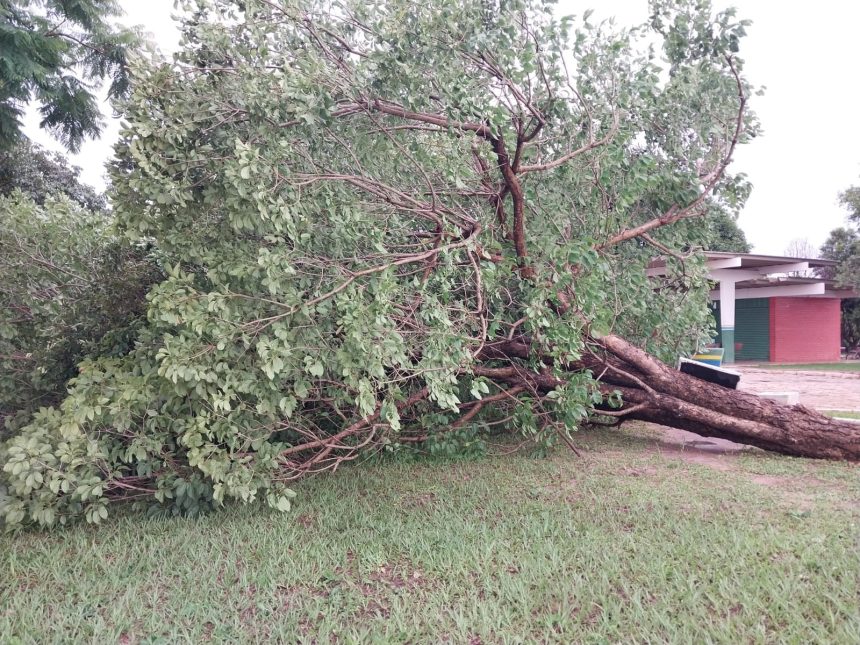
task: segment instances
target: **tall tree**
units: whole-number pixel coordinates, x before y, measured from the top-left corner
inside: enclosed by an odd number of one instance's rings
[[[63,196],[87,210],[94,211],[105,210],[107,205],[105,197],[94,189],[80,180],[80,168],[74,166],[61,154],[49,151],[25,139],[11,147],[0,151],[0,196],[10,196],[14,191],[19,190],[39,205],[43,205],[47,199]]]
[[[707,219],[711,229],[711,239],[706,245],[707,250],[740,253],[750,253],[751,247],[744,232],[737,223],[736,217],[731,213],[721,210],[717,210]]]
[[[833,269],[826,269],[824,275],[844,286],[860,289],[860,231],[860,187],[852,186],[839,195],[839,201],[848,210],[847,219],[847,226],[838,228],[832,231],[822,247],[821,252],[822,257],[834,260],[838,263]]]
[[[848,209],[848,226],[833,229],[821,249],[821,257],[836,261],[836,267],[821,270],[823,277],[833,280],[839,284],[860,291],[860,234],[857,229],[860,224],[860,187],[853,186],[839,195],[840,203]],[[842,343],[850,351],[856,351],[860,346],[860,299],[844,299],[841,305]]]
[[[145,292],[161,275],[145,250],[125,243],[112,233],[110,219],[106,213],[86,210],[63,196],[48,197],[41,206],[18,191],[7,197],[0,197],[0,273],[4,277],[0,293],[0,436],[23,423],[36,408],[55,404],[65,396],[67,382],[78,374],[78,365],[85,357],[121,355],[130,349],[145,311]]]
[[[848,216],[849,220],[856,225],[860,225],[860,186],[851,186],[839,195],[839,202],[849,211]]]
[[[161,277],[152,253],[144,245],[134,245],[116,235],[104,196],[79,180],[79,169],[69,164],[66,158],[23,139],[16,145],[0,152],[0,273],[3,277],[0,292],[0,436],[25,422],[36,408],[57,403],[65,395],[67,382],[77,374],[79,363],[88,356],[121,354],[129,348],[145,311],[145,294],[150,284]]]
[[[822,246],[820,254],[822,258],[833,260],[837,263],[835,267],[827,267],[820,270],[823,277],[833,280],[841,285],[860,289],[860,235],[854,226],[836,228],[831,232]]]
[[[290,504],[289,482],[307,474],[333,470],[369,450],[418,444],[490,426],[546,444],[575,442],[571,433],[582,424],[646,419],[804,456],[860,458],[860,432],[856,426],[701,382],[663,364],[696,347],[711,325],[704,258],[688,251],[707,242],[700,218],[745,196],[747,183],[726,173],[734,150],[758,130],[746,103],[750,92],[737,51],[745,26],[731,10],[712,15],[707,1],[655,0],[649,24],[630,30],[553,17],[553,5],[535,0],[491,3],[480,0],[317,2],[313,0],[202,0],[185,24],[184,49],[173,63],[138,68],[113,171],[114,205],[122,231],[155,240],[171,270],[149,294],[148,322],[131,354],[84,363],[69,395],[58,409],[44,410],[2,449],[8,499],[1,507],[7,523],[63,521],[81,515],[96,523],[108,515],[108,502],[148,496],[189,513],[230,500],[263,500],[284,511]],[[650,281],[647,268],[656,253],[668,256],[671,275]],[[664,61],[656,61],[648,42],[661,37]]]
[[[808,238],[795,238],[788,243],[783,254],[787,257],[806,259],[816,258],[819,257],[819,252]],[[806,269],[798,271],[788,273],[795,277],[814,277],[818,274],[816,269]]]
[[[77,151],[84,138],[98,136],[102,127],[101,116],[92,82],[108,80],[107,92],[109,97],[120,97],[128,90],[127,55],[138,38],[132,31],[115,26],[111,20],[122,13],[116,0],[1,0],[0,5],[0,150],[9,148],[20,140],[24,107],[33,102],[37,103],[42,117],[41,127],[48,129],[70,150]]]
[[[795,238],[789,242],[784,251],[785,256],[797,258],[814,258],[818,257],[819,253],[818,249],[810,242],[808,238]]]

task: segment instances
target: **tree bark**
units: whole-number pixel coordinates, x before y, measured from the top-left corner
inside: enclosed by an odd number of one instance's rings
[[[638,419],[685,430],[704,436],[721,438],[792,456],[860,461],[860,424],[836,420],[801,405],[784,405],[747,392],[728,389],[693,377],[671,368],[619,337],[610,335],[596,340],[608,352],[607,363],[614,358],[625,365],[622,369],[652,390],[645,389],[633,379],[609,370],[606,389],[620,389],[625,403],[620,412],[630,411],[620,419]]]
[[[731,390],[685,375],[681,381],[691,381],[685,399],[658,392],[652,395],[626,389],[622,392],[628,404],[644,404],[624,418],[641,420],[681,429],[708,437],[716,437],[754,446],[767,450],[793,456],[860,461],[860,424],[832,419],[801,405],[787,406],[748,393]],[[712,404],[716,402],[732,402],[733,413],[718,412]]]

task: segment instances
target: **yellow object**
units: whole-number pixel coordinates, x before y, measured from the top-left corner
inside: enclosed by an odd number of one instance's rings
[[[692,356],[693,360],[704,363],[717,366],[721,366],[724,354],[724,348],[712,348],[697,353]]]

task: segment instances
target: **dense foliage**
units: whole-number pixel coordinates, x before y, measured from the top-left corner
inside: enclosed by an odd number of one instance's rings
[[[146,289],[160,276],[155,264],[143,248],[130,246],[110,231],[111,218],[106,212],[87,210],[62,194],[50,196],[40,205],[18,190],[0,199],[0,272],[3,276],[3,286],[0,290],[0,435],[17,427],[37,408],[58,403],[65,394],[67,381],[77,374],[78,364],[85,357],[120,355],[126,353],[143,318]]]
[[[725,252],[748,253],[752,250],[744,232],[739,226],[734,215],[718,210],[709,220],[711,231],[711,238],[706,244],[707,250]]]
[[[49,151],[23,138],[19,143],[5,150],[0,150],[0,196],[9,196],[17,189],[39,205],[44,205],[45,201],[51,197],[64,196],[81,207],[91,211],[104,211],[107,205],[105,197],[90,186],[80,181],[80,168],[71,165],[61,154]]]
[[[65,522],[76,515],[100,522],[112,500],[153,499],[190,514],[233,498],[288,509],[291,479],[333,469],[369,450],[466,441],[479,429],[517,433],[545,444],[569,438],[579,425],[612,413],[621,403],[589,363],[603,334],[618,333],[668,361],[708,336],[707,282],[697,249],[708,243],[712,231],[697,218],[718,209],[733,213],[748,193],[744,180],[724,172],[735,146],[757,131],[744,105],[749,92],[736,53],[744,25],[729,11],[712,16],[707,2],[655,1],[650,24],[630,30],[554,17],[553,6],[539,1],[319,2],[308,0],[196,0],[184,24],[184,48],[172,63],[138,65],[113,172],[113,203],[119,227],[130,238],[155,242],[168,274],[149,294],[148,322],[128,354],[85,360],[63,404],[40,412],[0,453],[8,495],[1,508],[8,524]],[[658,282],[647,278],[647,264],[656,253],[668,256],[673,270]],[[662,37],[662,62],[646,43]]]
[[[42,127],[51,130],[70,150],[77,150],[85,137],[98,135],[101,130],[101,115],[91,81],[108,80],[108,95],[116,98],[128,90],[127,52],[137,39],[133,32],[115,26],[111,20],[120,14],[117,0],[3,0],[0,4],[0,151],[21,140],[21,118],[26,105],[34,101],[39,105]]]

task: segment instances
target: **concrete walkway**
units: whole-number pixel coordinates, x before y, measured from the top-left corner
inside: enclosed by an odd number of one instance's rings
[[[792,370],[788,369],[765,369],[737,365],[731,367],[742,374],[738,389],[756,393],[771,391],[794,391],[799,393],[799,402],[808,407],[827,410],[860,410],[860,373]]]

